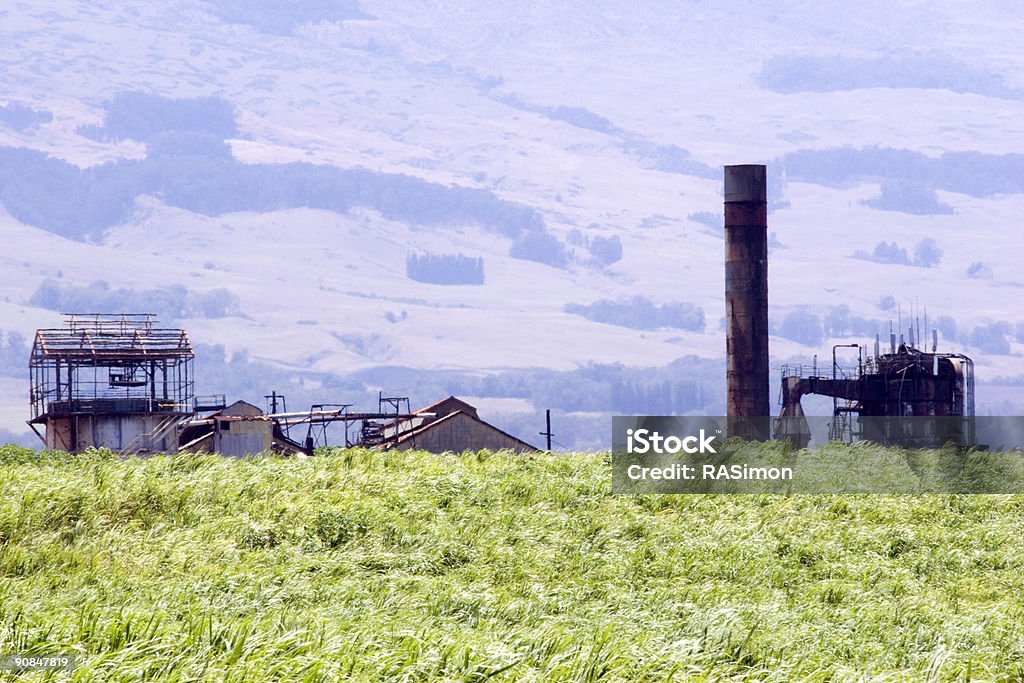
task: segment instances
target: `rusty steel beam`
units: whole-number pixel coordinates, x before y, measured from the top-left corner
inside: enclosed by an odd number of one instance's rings
[[[724,167],[725,293],[727,328],[727,416],[737,418],[762,418],[770,415],[769,398],[767,245],[767,202],[766,169],[765,165],[737,165]],[[752,438],[768,438],[759,433],[738,434]]]

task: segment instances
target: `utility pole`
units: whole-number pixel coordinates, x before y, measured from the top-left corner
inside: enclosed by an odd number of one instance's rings
[[[285,399],[285,395],[279,393],[274,390],[264,396],[270,404],[270,415],[275,415],[278,411],[278,401],[281,401],[282,408],[284,411],[288,411],[288,403]]]
[[[271,395],[265,395],[264,398],[268,400],[269,408],[269,415],[276,415],[278,412],[279,401],[284,412],[288,411],[285,396],[277,394],[276,390],[272,390]],[[284,435],[290,437],[290,425],[282,423],[280,426]]]
[[[551,431],[551,413],[550,409],[546,409],[546,431],[539,434],[546,437],[546,449],[550,454],[552,447],[552,437],[553,435]]]

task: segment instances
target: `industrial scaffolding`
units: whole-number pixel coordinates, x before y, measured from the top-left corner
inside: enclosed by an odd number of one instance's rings
[[[65,314],[64,327],[37,330],[30,358],[30,398],[32,418],[29,425],[45,424],[50,420],[85,415],[107,415],[150,414],[179,415],[190,414],[194,411],[193,349],[187,334],[181,329],[157,328],[154,314]]]

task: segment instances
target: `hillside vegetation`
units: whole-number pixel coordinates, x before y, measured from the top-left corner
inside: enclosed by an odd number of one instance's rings
[[[606,454],[522,457],[498,452],[451,456],[328,449],[308,461],[184,456],[122,460],[102,450],[76,457],[6,446],[0,457],[0,653],[80,653],[75,672],[20,674],[18,680],[134,681],[525,680],[529,681],[802,680],[1019,680],[1024,673],[1022,496],[612,496]]]
[[[2,333],[30,340],[35,330],[58,324],[63,311],[152,312],[206,348],[221,346],[231,364],[197,358],[197,390],[251,400],[278,391],[293,408],[334,401],[373,410],[380,390],[424,405],[453,393],[476,400],[489,421],[526,438],[543,430],[545,409],[553,409],[558,442],[578,451],[611,446],[595,423],[616,414],[724,414],[723,167],[730,164],[767,163],[771,365],[811,364],[837,343],[872,346],[875,337],[938,328],[940,351],[966,354],[976,361],[978,414],[1017,415],[1024,409],[1024,317],[1011,294],[1021,289],[1018,225],[1024,206],[1024,60],[1015,3],[979,3],[965,22],[962,3],[797,1],[751,7],[749,3],[601,3],[435,3],[404,0],[186,0],[170,1],[6,3],[0,122],[0,228],[9,257],[0,261]],[[0,354],[0,431],[36,444],[24,424],[25,356],[8,342]]]

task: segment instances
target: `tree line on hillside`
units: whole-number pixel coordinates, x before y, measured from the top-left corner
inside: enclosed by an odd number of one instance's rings
[[[645,297],[637,296],[626,300],[601,300],[588,304],[568,304],[563,308],[566,312],[582,316],[592,321],[620,326],[638,330],[652,330],[660,328],[671,328],[698,331],[705,329],[705,316],[702,307],[686,302],[672,302],[661,304],[656,304]]]
[[[139,138],[147,143],[149,152],[145,160],[123,160],[83,169],[35,150],[19,148],[0,148],[0,200],[17,220],[77,240],[100,237],[107,228],[129,219],[138,194],[153,194],[169,205],[210,216],[239,211],[267,211],[305,207],[344,213],[357,206],[377,209],[385,218],[419,225],[444,226],[476,225],[512,240],[509,253],[514,257],[562,268],[568,261],[564,245],[549,232],[540,213],[531,207],[500,199],[488,190],[438,184],[407,175],[376,172],[361,168],[342,168],[299,162],[280,164],[242,164],[235,160],[223,138],[237,133],[232,104],[215,97],[178,100],[127,92],[110,101],[104,125],[83,131],[99,139]]]
[[[610,398],[610,410],[615,413],[626,415],[680,415],[698,413],[707,409],[711,391],[700,382],[685,380],[644,381],[623,379],[615,382],[611,385]]]
[[[317,208],[344,213],[356,205],[378,209],[385,218],[426,225],[477,225],[520,242],[513,256],[546,262],[564,262],[564,246],[547,232],[540,214],[528,207],[502,200],[483,189],[439,185],[406,175],[378,173],[364,169],[342,169],[303,163],[246,165],[224,156],[221,150],[195,134],[164,134],[162,140],[186,138],[188,153],[177,155],[165,153],[139,161],[119,161],[84,170],[34,150],[0,148],[0,198],[14,218],[72,239],[101,234],[107,228],[129,218],[136,195],[155,194],[169,205],[211,216],[237,211],[266,211],[302,207]]]
[[[960,93],[971,93],[1009,99],[1024,99],[1024,92],[1006,84],[1002,76],[993,71],[976,67],[952,57],[938,54],[926,55],[902,54],[869,58],[837,55],[779,55],[764,60],[758,79],[762,87],[782,93],[809,92],[824,92],[881,87],[896,88],[940,89]]]
[[[209,135],[221,141],[238,136],[235,107],[227,100],[214,96],[190,98],[167,98],[149,93],[128,91],[119,93],[104,104],[105,115],[103,125],[79,127],[78,133],[99,141],[130,139],[149,143],[160,135],[172,132],[186,132]]]
[[[8,128],[17,132],[25,132],[36,128],[44,124],[52,122],[53,116],[51,112],[43,110],[36,110],[20,102],[11,102],[7,105],[0,107],[0,123]]]
[[[397,390],[424,404],[446,395],[513,398],[525,399],[539,409],[548,408],[564,412],[609,412],[662,414],[673,409],[720,415],[724,407],[724,362],[688,356],[659,367],[639,368],[622,365],[589,363],[573,370],[558,371],[545,368],[512,369],[484,375],[474,371],[430,370],[392,366],[381,366],[357,371],[343,377],[320,377],[324,384],[323,394],[334,391],[353,399],[364,395],[376,402],[376,390],[369,393],[365,387],[384,387]]]
[[[408,278],[423,283],[449,285],[484,285],[484,262],[482,257],[470,257],[463,254],[437,254],[428,252],[423,254],[411,253],[407,255],[406,268],[406,274]]]
[[[897,211],[914,215],[951,215],[955,212],[952,207],[939,201],[935,190],[923,184],[916,179],[892,178],[881,181],[879,196],[861,202],[868,207],[882,210]]]
[[[865,318],[853,315],[846,304],[830,307],[822,316],[807,308],[802,308],[789,312],[778,322],[770,320],[770,333],[812,347],[820,347],[826,339],[858,337],[870,343],[878,334],[881,339],[883,352],[887,352],[889,343],[888,334],[890,322],[897,324],[893,312],[896,305],[894,297],[888,296],[883,298],[880,307],[891,315],[887,320]],[[951,316],[940,316],[930,320],[930,326],[937,330],[946,344],[967,346],[969,352],[979,351],[986,354],[1005,355],[1011,352],[1010,342],[1024,343],[1024,320],[1015,324],[1008,321],[993,321],[979,324],[969,328],[960,328]]]
[[[27,301],[29,305],[60,312],[88,311],[105,312],[137,312],[154,313],[162,323],[170,323],[182,318],[221,318],[237,314],[239,309],[238,298],[224,287],[202,292],[191,291],[180,284],[144,290],[112,288],[104,281],[96,281],[87,286],[81,286],[49,279],[43,281]]]
[[[889,264],[910,265],[921,267],[933,267],[938,265],[944,253],[933,238],[924,238],[913,247],[913,258],[911,259],[905,248],[899,246],[895,241],[891,242],[882,241],[877,244],[871,254],[858,249],[852,256],[855,258]]]
[[[935,158],[913,150],[876,147],[857,148],[847,146],[840,148],[804,150],[788,153],[769,165],[770,185],[782,186],[789,181],[811,182],[839,187],[858,182],[881,182],[894,188],[895,195],[902,191],[910,193],[913,202],[920,202],[922,187],[928,191],[943,190],[980,197],[1002,194],[1024,193],[1024,153],[991,154],[978,152],[946,152]]]

